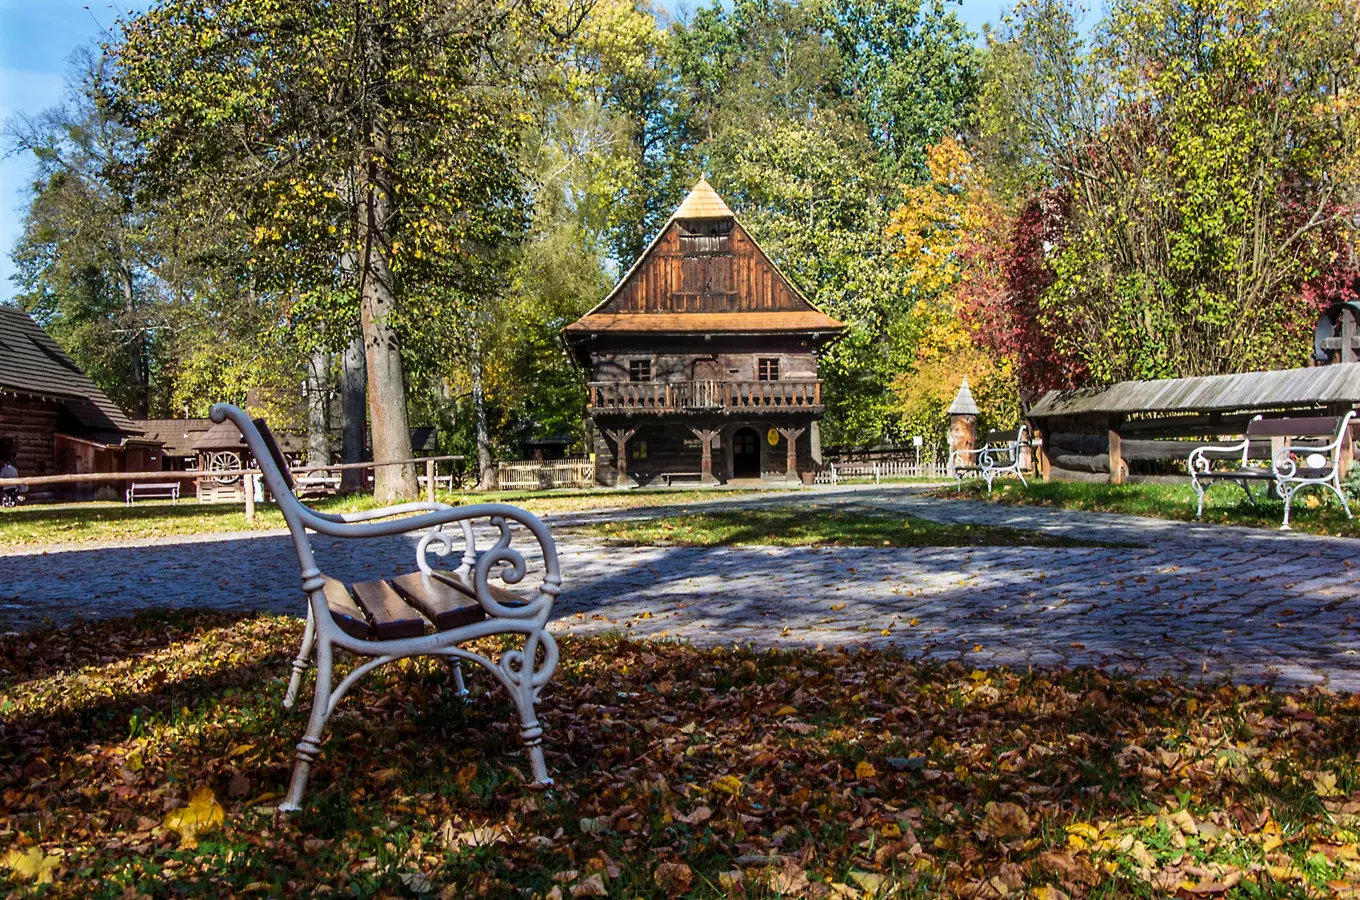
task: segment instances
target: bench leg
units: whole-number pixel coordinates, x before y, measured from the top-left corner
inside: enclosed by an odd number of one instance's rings
[[[1290,521],[1292,498],[1295,493],[1301,486],[1299,485],[1293,485],[1287,486],[1277,485],[1277,488],[1284,502],[1284,513],[1282,525],[1280,530],[1292,530]]]
[[[515,692],[514,698],[521,725],[521,737],[525,744],[534,784],[541,787],[551,786],[554,782],[547,772],[542,745],[543,729],[536,716],[533,688],[528,685],[521,685]]]
[[[283,703],[284,709],[291,710],[295,704],[303,675],[310,664],[315,637],[316,627],[311,608],[309,603],[306,625],[300,649],[292,664],[292,672]]]
[[[1202,517],[1205,495],[1205,487],[1196,479],[1192,476],[1192,488],[1195,492],[1198,499],[1196,519],[1201,519]]]
[[[456,694],[460,699],[466,700],[469,696],[469,692],[466,688],[460,659],[456,658],[445,657],[445,661],[452,675],[454,682]]]
[[[308,783],[311,766],[319,754],[321,747],[321,738],[330,713],[331,685],[333,661],[333,649],[328,641],[320,640],[316,648],[317,673],[311,712],[307,729],[297,747],[297,759],[286,798],[278,807],[279,811],[290,812],[299,810]]]
[[[1023,486],[1027,487],[1027,482],[1022,472],[1017,468],[1015,473],[1021,481]]]

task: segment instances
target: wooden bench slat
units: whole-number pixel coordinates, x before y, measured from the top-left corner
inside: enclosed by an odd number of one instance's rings
[[[441,570],[434,573],[435,577],[443,581],[476,602],[476,594],[475,589],[470,579],[455,572]],[[488,584],[488,591],[492,599],[504,606],[513,607],[526,605],[526,601],[517,594],[509,590]]]
[[[1340,419],[1336,417],[1303,417],[1299,418],[1264,419],[1253,420],[1248,424],[1247,436],[1279,437],[1335,436]]]
[[[368,615],[378,640],[386,640],[421,636],[424,632],[425,620],[408,605],[391,585],[384,581],[372,581],[353,584],[353,592],[359,604]]]
[[[346,634],[358,639],[367,639],[372,635],[372,630],[363,612],[355,603],[343,583],[326,576],[323,591],[333,620]]]
[[[392,586],[438,630],[443,631],[475,623],[485,618],[485,612],[475,600],[469,603],[467,595],[437,578],[433,578],[420,571],[401,576],[392,580]]]

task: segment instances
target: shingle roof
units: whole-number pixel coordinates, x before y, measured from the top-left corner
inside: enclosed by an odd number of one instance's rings
[[[673,219],[717,219],[734,217],[731,210],[703,176],[672,215]]]
[[[607,331],[614,333],[771,333],[816,331],[839,332],[846,326],[815,309],[793,311],[692,313],[598,313],[587,315],[563,329],[570,333],[594,333]]]
[[[1083,414],[1122,414],[1144,412],[1221,412],[1351,403],[1360,403],[1360,363],[1340,363],[1318,367],[1148,381],[1126,381],[1104,388],[1048,392],[1031,411],[1030,417]]]
[[[954,400],[948,410],[948,415],[970,415],[975,416],[979,415],[980,411],[973,397],[966,377],[964,377]]]
[[[61,400],[80,423],[92,431],[105,433],[116,432],[126,435],[137,435],[141,432],[128,416],[114,404],[34,320],[16,307],[0,304],[0,389],[52,398]]]
[[[161,442],[165,453],[170,456],[188,457],[194,455],[194,445],[201,436],[214,425],[208,418],[192,418],[190,419],[156,419],[134,420],[137,427],[141,429],[146,439]]]

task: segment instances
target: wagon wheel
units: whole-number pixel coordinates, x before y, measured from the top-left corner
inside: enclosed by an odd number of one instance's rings
[[[241,459],[238,453],[230,451],[217,451],[208,455],[206,468],[208,472],[230,471],[242,468]],[[241,479],[241,475],[229,475],[225,476],[213,476],[211,480],[218,484],[227,485],[238,483]]]

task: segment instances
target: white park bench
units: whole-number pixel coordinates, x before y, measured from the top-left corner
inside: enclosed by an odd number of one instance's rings
[[[1273,486],[1284,502],[1283,530],[1289,530],[1292,500],[1295,493],[1310,487],[1326,488],[1338,497],[1348,518],[1352,517],[1341,481],[1341,455],[1355,411],[1350,411],[1342,416],[1283,418],[1268,419],[1258,416],[1250,422],[1243,440],[1234,444],[1197,447],[1186,459],[1192,486],[1198,498],[1197,518],[1201,518],[1207,488],[1215,482],[1236,483],[1244,490],[1250,503],[1256,503],[1249,487],[1253,482]],[[1286,445],[1272,454],[1269,466],[1251,466],[1253,444],[1268,439],[1282,439]],[[1296,445],[1294,441],[1311,441],[1311,445]]]
[[[308,601],[307,621],[283,705],[292,709],[308,666],[315,664],[316,680],[308,725],[299,745],[290,787],[279,810],[299,810],[326,723],[341,699],[362,676],[387,662],[422,655],[442,658],[450,667],[458,694],[466,696],[460,662],[465,659],[484,667],[508,692],[516,709],[535,785],[550,785],[541,743],[543,732],[534,708],[558,661],[558,648],[545,626],[562,584],[555,545],[547,527],[529,512],[503,503],[456,507],[440,503],[408,503],[365,512],[336,514],[318,512],[298,502],[281,452],[263,420],[252,420],[238,407],[217,403],[209,414],[215,424],[230,419],[241,431],[287,523],[299,558],[302,590]],[[322,573],[314,556],[308,530],[333,537],[361,539],[424,532],[416,546],[413,572],[396,578],[347,585]],[[518,532],[514,523],[536,540],[543,580],[535,588],[518,592],[490,584],[492,576],[511,586],[523,581],[531,562],[510,544]],[[494,660],[461,645],[493,634],[523,637],[520,647],[504,651]],[[341,649],[362,659],[338,685],[332,686],[334,654]],[[461,544],[461,563],[454,571],[432,568],[427,553],[445,557],[456,548]],[[479,550],[472,523],[481,519],[495,529],[495,540]]]
[[[951,457],[951,465],[958,483],[957,488],[961,490],[962,481],[967,477],[980,476],[984,478],[990,493],[995,479],[1004,474],[1014,474],[1027,486],[1022,467],[1024,460],[1022,449],[1027,443],[1027,426],[1023,425],[1012,431],[996,431],[989,433],[983,447],[973,450],[955,450]]]
[[[163,499],[171,499],[173,503],[177,503],[180,491],[180,484],[176,481],[166,483],[133,483],[125,490],[125,504],[131,506],[136,499],[158,498]]]

